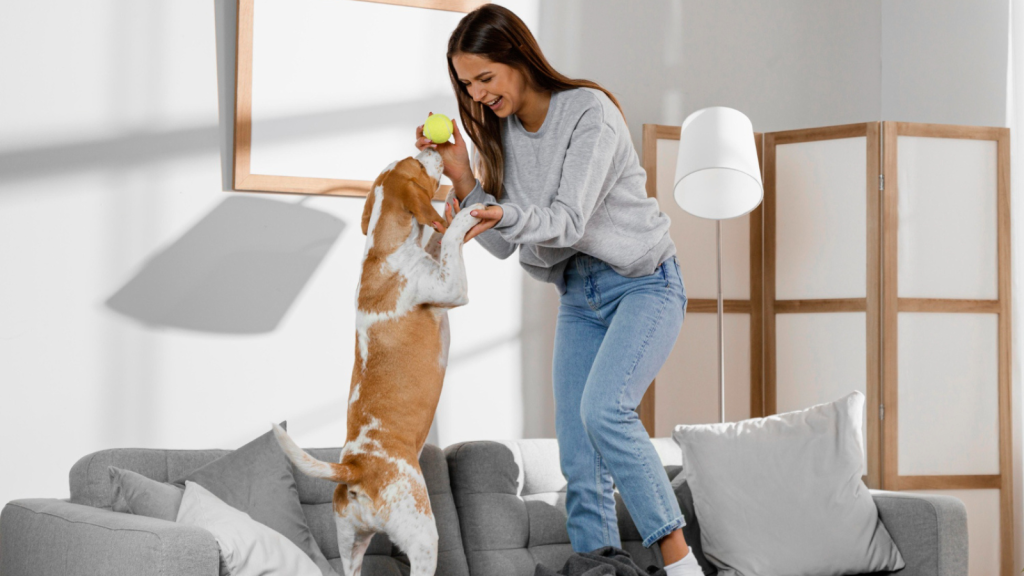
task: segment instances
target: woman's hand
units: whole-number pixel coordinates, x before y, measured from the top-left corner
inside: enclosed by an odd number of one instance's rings
[[[473,178],[468,152],[457,122],[452,121],[453,129],[454,143],[450,142],[436,144],[431,140],[423,135],[423,125],[418,126],[416,130],[416,148],[421,151],[428,146],[436,149],[440,153],[444,165],[443,172],[454,184]]]
[[[499,222],[503,215],[503,209],[499,206],[487,206],[486,208],[474,210],[470,214],[481,219],[481,221],[474,225],[467,233],[463,242],[467,242],[477,235],[491,228]],[[450,225],[454,217],[461,209],[458,198],[453,196],[452,203],[446,203],[445,214],[446,223],[445,230]],[[443,234],[444,230],[438,229]]]

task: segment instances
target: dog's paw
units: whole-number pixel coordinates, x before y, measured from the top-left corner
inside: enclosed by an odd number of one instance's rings
[[[481,203],[477,203],[466,207],[461,207],[459,212],[452,221],[450,228],[451,227],[456,227],[467,230],[482,220],[480,218],[471,214],[472,210],[481,209],[486,207]]]
[[[456,197],[455,188],[451,187],[448,192],[445,199],[445,204],[455,206],[453,201]]]

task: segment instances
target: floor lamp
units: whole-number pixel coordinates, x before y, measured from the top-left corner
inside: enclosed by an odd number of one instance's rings
[[[683,210],[697,217],[716,220],[717,248],[717,295],[719,367],[719,403],[720,421],[725,423],[724,318],[722,291],[722,243],[721,220],[741,216],[750,212],[762,202],[763,186],[751,121],[742,113],[729,107],[709,107],[694,112],[685,119],[681,128],[673,191],[674,199]]]

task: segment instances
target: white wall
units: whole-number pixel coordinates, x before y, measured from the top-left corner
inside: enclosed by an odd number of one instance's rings
[[[1006,103],[1009,0],[958,1],[901,0],[882,2],[882,66],[881,119],[914,122],[1006,127]]]

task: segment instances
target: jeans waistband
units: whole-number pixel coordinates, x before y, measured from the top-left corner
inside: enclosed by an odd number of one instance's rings
[[[596,257],[578,251],[567,260],[566,270],[572,269],[576,270],[578,266],[582,266],[583,270],[600,269],[606,269],[610,270],[613,268],[608,263]],[[665,260],[667,262],[677,257],[674,255]],[[654,272],[664,263],[664,262],[658,264]]]

